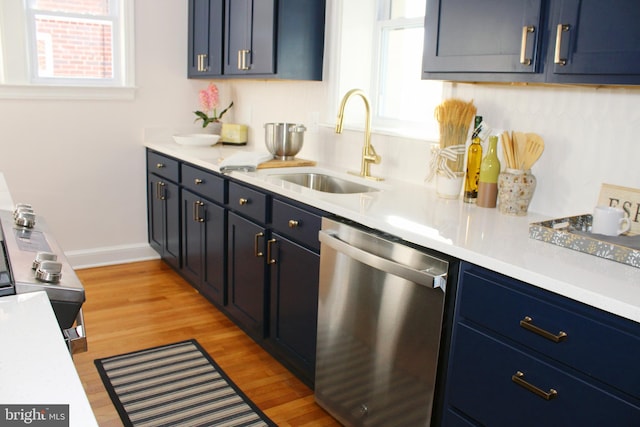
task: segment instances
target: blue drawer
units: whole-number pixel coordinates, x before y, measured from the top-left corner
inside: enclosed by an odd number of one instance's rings
[[[272,225],[275,230],[289,238],[318,252],[320,248],[318,233],[321,227],[321,217],[303,209],[291,205],[280,200],[274,199],[272,211]]]
[[[640,371],[638,367],[640,351],[640,325],[535,287],[473,267],[462,272],[459,315],[465,323],[478,325],[613,386],[636,398],[640,398]],[[567,336],[554,343],[554,336],[559,338],[562,331]],[[545,330],[550,336],[543,336]]]
[[[148,171],[177,183],[179,182],[179,161],[173,158],[148,150],[147,153],[147,167]]]
[[[566,372],[532,356],[528,353],[505,344],[460,323],[457,330],[457,346],[452,356],[449,386],[453,392],[448,404],[460,409],[470,418],[485,426],[516,426],[520,427],[559,426],[635,426],[640,418],[640,408],[637,400],[624,400]],[[549,400],[513,380],[513,376],[522,372],[521,380],[534,387],[541,393],[553,394],[552,389],[558,394]]]
[[[213,172],[204,170],[190,165],[182,164],[182,178],[181,182],[184,188],[188,189],[209,199],[210,200],[223,204],[225,203],[225,179]]]
[[[229,182],[229,191],[228,208],[262,224],[267,222],[269,196],[261,192],[235,182]]]

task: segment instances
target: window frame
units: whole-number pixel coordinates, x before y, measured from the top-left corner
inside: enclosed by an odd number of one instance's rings
[[[391,0],[376,0],[372,14],[373,22],[364,24],[369,28],[361,28],[363,34],[371,34],[371,56],[367,71],[364,64],[359,68],[368,73],[363,78],[363,83],[360,88],[366,91],[371,103],[372,123],[372,133],[416,139],[437,141],[439,132],[436,121],[430,116],[419,122],[382,117],[379,113],[380,101],[379,97],[382,74],[383,53],[381,48],[383,43],[383,30],[405,26],[412,28],[419,26],[424,28],[424,16],[413,18],[381,19],[390,16]],[[332,112],[337,114],[337,107],[344,93],[354,86],[344,82],[352,79],[342,74],[347,70],[354,69],[353,64],[344,64],[345,58],[343,51],[355,51],[347,45],[350,37],[344,35],[344,29],[347,22],[353,27],[352,21],[345,10],[344,2],[334,1],[330,13],[332,17],[333,28],[337,28],[331,41],[331,48],[333,64],[332,75],[337,77],[330,82],[331,92]],[[356,107],[346,115],[347,121],[344,128],[359,130],[363,130],[364,114],[361,109]],[[445,87],[444,82],[432,82],[439,87],[437,100],[439,104],[445,95]],[[416,77],[421,80],[421,69],[416,69]],[[363,50],[368,48],[360,46]],[[368,4],[368,0],[362,0]]]
[[[0,23],[3,28],[0,32],[0,99],[99,99],[132,100],[135,94],[134,16],[134,0],[109,0],[114,8],[110,9],[113,21],[113,79],[42,77],[37,77],[37,45],[35,39],[35,14],[42,14],[41,10],[33,13],[25,0],[3,0],[0,6]],[[65,17],[74,16],[79,14],[59,13]],[[95,15],[97,22],[107,15]],[[7,42],[11,34],[11,43]]]

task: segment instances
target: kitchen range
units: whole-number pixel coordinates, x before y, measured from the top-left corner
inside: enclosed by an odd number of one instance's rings
[[[62,251],[49,231],[43,218],[37,215],[30,204],[17,204],[14,211],[0,210],[1,235],[0,248],[2,254],[0,268],[0,296],[29,293],[40,291],[46,292],[65,340],[71,353],[86,351],[87,347],[82,308],[85,298],[84,288]]]

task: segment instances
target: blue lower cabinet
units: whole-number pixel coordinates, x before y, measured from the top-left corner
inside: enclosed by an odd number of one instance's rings
[[[271,257],[270,272],[271,303],[270,308],[270,331],[269,338],[291,368],[308,384],[313,384],[315,373],[315,364],[319,275],[319,254],[308,249],[274,232],[270,250]]]
[[[630,364],[628,355],[640,355],[640,325],[471,264],[462,263],[445,389],[444,426],[607,426],[636,426],[640,421],[640,371]]]

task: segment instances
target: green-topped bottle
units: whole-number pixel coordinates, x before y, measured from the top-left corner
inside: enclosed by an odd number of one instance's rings
[[[489,136],[489,147],[487,155],[484,158],[481,163],[479,179],[477,205],[481,207],[490,208],[496,208],[496,203],[498,190],[497,189],[497,184],[501,166],[497,153],[498,136]]]

